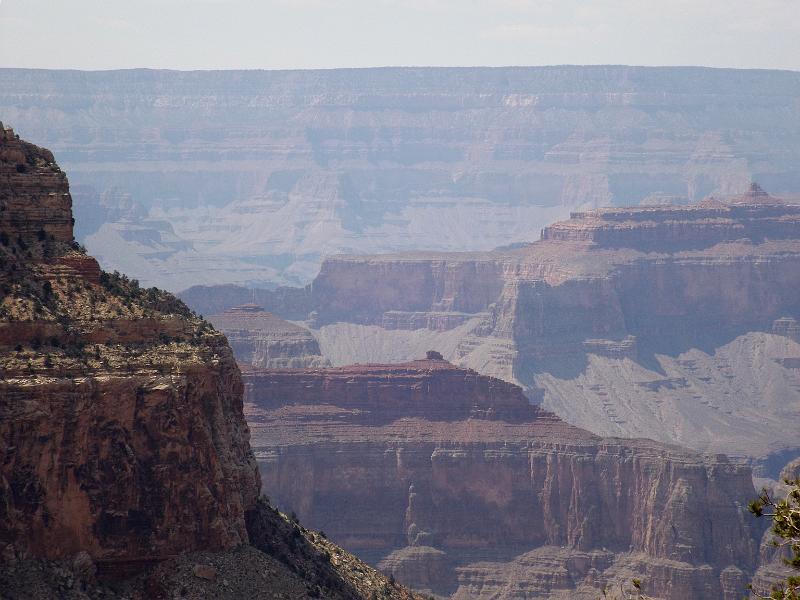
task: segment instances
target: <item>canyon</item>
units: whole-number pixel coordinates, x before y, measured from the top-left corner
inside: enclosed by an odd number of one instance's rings
[[[307,284],[316,276],[326,255],[400,252],[481,250],[533,241],[545,225],[568,216],[569,211],[611,205],[696,202],[707,196],[733,194],[754,179],[781,197],[797,198],[800,193],[800,74],[788,71],[608,66],[493,68],[400,68],[291,71],[169,71],[135,70],[95,72],[0,69],[0,114],[23,134],[55,150],[72,179],[79,239],[108,271],[116,270],[175,292],[197,284],[236,284],[252,287]]]
[[[800,416],[800,347],[798,333],[800,274],[800,204],[778,200],[753,183],[741,194],[683,205],[621,207],[579,212],[542,230],[541,240],[519,247],[483,252],[439,253],[426,252],[328,257],[312,284],[294,293],[304,298],[302,323],[317,337],[322,354],[336,366],[358,363],[408,361],[434,347],[453,363],[521,385],[531,400],[568,422],[603,436],[646,437],[711,453],[721,453],[749,459],[760,477],[774,478],[789,459],[800,454],[794,426]],[[185,298],[196,307],[220,300],[212,287],[187,290]],[[282,313],[281,296],[261,291],[278,316]]]
[[[73,180],[71,189],[50,151],[28,144],[0,125],[0,568],[0,587],[12,590],[44,564],[97,573],[84,586],[143,572],[145,589],[231,598],[280,589],[289,597],[412,598],[394,579],[441,598],[596,598],[602,586],[639,577],[654,598],[741,598],[747,580],[764,584],[782,571],[760,528],[745,511],[756,480],[771,479],[800,451],[795,426],[800,415],[800,183],[795,170],[800,153],[800,78],[796,73],[682,68],[558,67],[498,69],[375,69],[322,72],[177,72],[137,70],[96,73],[0,69],[0,113],[57,151]],[[174,291],[209,323],[154,283]]]
[[[12,129],[0,125],[0,585],[2,597],[14,600],[114,598],[220,598],[263,597],[267,592],[294,599],[320,597],[353,600],[379,597],[411,600],[418,597],[278,511],[261,497],[261,483],[243,412],[241,375],[226,339],[171,294],[116,273],[108,274],[74,240],[71,196],[66,176],[50,151],[19,139]]]
[[[452,365],[432,351],[425,360],[389,365],[362,365],[325,369],[254,369],[245,371],[245,410],[264,487],[278,506],[295,511],[302,522],[324,530],[331,539],[418,590],[443,598],[466,599],[597,598],[605,586],[641,578],[647,595],[657,599],[740,598],[756,567],[761,528],[744,508],[754,493],[750,469],[721,455],[703,455],[648,440],[602,438],[568,424],[529,402],[519,386]]]

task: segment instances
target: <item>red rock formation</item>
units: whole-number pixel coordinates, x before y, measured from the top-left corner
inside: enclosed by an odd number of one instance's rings
[[[616,573],[632,569],[648,581],[648,592],[659,598],[739,598],[741,590],[727,591],[730,568],[753,571],[757,535],[743,505],[754,493],[749,470],[722,457],[705,457],[645,440],[603,439],[571,426],[528,403],[519,387],[435,359],[398,365],[376,365],[305,371],[254,371],[246,373],[246,412],[264,485],[275,500],[350,549],[397,572],[410,585],[459,598],[537,598],[561,591],[593,588],[614,578]],[[563,554],[563,563],[544,578],[535,574],[550,569],[552,552]],[[525,554],[528,570],[514,565]],[[523,583],[515,592],[511,580]]]
[[[374,419],[384,422],[401,417],[419,416],[426,419],[449,421],[457,417],[461,419],[478,418],[513,422],[535,418],[541,411],[530,404],[520,388],[498,379],[481,376],[473,371],[460,370],[444,360],[432,359],[397,365],[373,365],[311,370],[266,370],[254,369],[247,372],[248,400],[264,410],[278,409],[283,406],[314,406],[329,397],[340,407],[352,411],[351,419]]]
[[[71,201],[67,181],[49,152],[19,139],[9,130],[0,128],[0,411],[0,556],[6,558],[64,558],[86,550],[94,560],[151,561],[193,550],[225,550],[249,541],[244,514],[254,507],[260,483],[242,413],[240,375],[224,337],[209,328],[172,297],[157,290],[143,290],[124,277],[101,275],[97,262],[76,249],[72,235]]]

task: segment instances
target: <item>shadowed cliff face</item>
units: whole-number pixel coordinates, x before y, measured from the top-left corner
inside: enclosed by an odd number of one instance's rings
[[[395,365],[368,365],[325,370],[254,371],[246,373],[246,412],[264,485],[278,502],[349,549],[395,573],[411,586],[458,598],[542,598],[570,591],[577,597],[597,597],[599,587],[631,572],[647,579],[647,592],[659,598],[740,598],[747,575],[754,569],[758,534],[743,507],[754,492],[749,469],[720,457],[703,456],[645,440],[604,439],[570,425],[529,404],[519,387],[455,367],[440,359]]]
[[[369,253],[426,249],[443,251],[491,248],[534,239],[543,226],[567,215],[570,208],[662,201],[694,202],[711,193],[733,193],[754,178],[779,194],[800,194],[796,165],[800,156],[800,75],[790,72],[684,68],[593,67],[437,69],[407,68],[279,72],[176,72],[136,70],[98,73],[19,70],[0,70],[0,112],[22,132],[56,150],[73,180],[81,239],[105,266],[176,291],[200,283],[307,284],[317,273],[323,256],[338,252]]]

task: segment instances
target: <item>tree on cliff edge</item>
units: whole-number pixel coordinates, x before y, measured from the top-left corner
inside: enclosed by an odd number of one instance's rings
[[[757,517],[770,517],[772,521],[772,531],[776,536],[776,545],[789,549],[790,557],[784,561],[794,569],[800,570],[800,476],[793,481],[788,479],[784,481],[789,488],[785,498],[776,501],[765,488],[757,499],[749,504],[749,509]],[[800,576],[789,576],[786,580],[774,588],[770,594],[765,596],[753,591],[753,597],[774,600],[800,600]]]

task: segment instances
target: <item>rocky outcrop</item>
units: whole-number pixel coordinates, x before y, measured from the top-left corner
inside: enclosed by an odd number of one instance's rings
[[[96,262],[74,242],[71,232],[71,201],[67,181],[49,152],[19,139],[10,130],[0,127],[0,474],[0,586],[3,598],[14,600],[74,599],[217,598],[267,597],[363,600],[374,597],[408,600],[419,598],[260,499],[260,480],[242,410],[242,380],[227,339],[171,295],[155,288],[145,289],[123,275],[102,273]]]
[[[54,245],[72,242],[72,204],[65,175],[57,166],[50,151],[21,141],[11,128],[7,128],[0,122],[0,160],[2,167],[0,186],[0,201],[5,209],[0,214],[0,229],[4,234],[3,245],[7,247],[11,238],[23,250],[30,246],[47,248],[49,243]]]
[[[96,262],[73,245],[71,203],[66,177],[48,152],[20,140],[6,129],[0,142],[0,274],[0,441],[0,555],[18,558],[63,558],[85,550],[95,561],[159,559],[194,550],[226,550],[249,541],[244,514],[255,505],[260,485],[242,412],[240,375],[224,337],[211,329],[174,298],[155,289],[145,290],[126,278],[101,274]]]
[[[426,327],[414,333],[458,364],[523,385],[533,399],[543,389],[542,405],[570,422],[603,435],[654,437],[704,451],[729,453],[769,462],[771,456],[798,448],[792,424],[800,415],[800,352],[794,322],[800,310],[800,205],[780,201],[753,185],[741,195],[682,206],[649,206],[580,212],[545,229],[542,240],[524,246],[483,253],[418,253],[360,257],[348,256],[328,258],[311,287],[315,326],[324,351],[334,364],[356,361],[407,360],[420,350],[411,343],[395,344],[409,327]],[[335,341],[347,331],[348,347]]]
[[[198,284],[305,285],[316,275],[324,256],[344,252],[353,254],[420,250],[452,251],[481,250],[532,240],[546,224],[592,207],[669,201],[683,203],[735,192],[754,178],[780,194],[799,194],[800,132],[785,124],[799,122],[800,74],[786,71],[608,66],[520,68],[400,68],[291,71],[191,72],[133,70],[94,72],[0,69],[0,113],[21,131],[58,151],[82,193],[76,196],[77,220],[87,223],[82,240],[106,268],[126,272],[147,283],[176,291]],[[255,300],[269,311],[284,316],[261,299]]]
[[[190,600],[236,600],[262,598],[279,598],[289,600],[306,600],[310,598],[323,598],[331,600],[370,600],[375,597],[390,600],[425,600],[419,594],[415,594],[327,540],[324,534],[310,531],[293,519],[273,509],[261,498],[255,510],[249,512],[247,520],[251,543],[221,552],[200,551],[182,554],[165,560],[147,559],[136,565],[141,573],[131,578],[130,562],[119,561],[94,564],[86,551],[69,560],[27,560],[1,564],[0,577],[4,600],[151,600],[155,598],[186,598]]]
[[[321,356],[318,343],[311,333],[306,329],[277,317],[255,304],[246,304],[229,309],[222,314],[209,316],[208,320],[225,335],[238,361],[259,368],[306,368],[330,366],[329,361]]]
[[[751,574],[755,564],[758,534],[743,505],[754,493],[749,469],[720,456],[703,456],[650,441],[601,438],[574,427],[530,404],[517,386],[433,359],[395,365],[375,365],[301,371],[252,371],[245,374],[247,416],[264,485],[280,506],[296,511],[301,520],[326,531],[334,541],[400,575],[413,587],[456,598],[544,598],[574,590],[593,590],[632,569],[647,580],[646,592],[660,598],[739,598],[743,590],[724,591],[731,569]]]
[[[541,411],[531,405],[519,387],[498,379],[481,376],[474,372],[456,368],[434,354],[434,358],[397,365],[372,365],[310,370],[266,370],[254,369],[245,373],[248,401],[261,409],[274,410],[285,406],[312,407],[328,399],[338,407],[353,411],[352,418],[379,419],[375,423],[391,421],[401,417],[417,416],[437,420],[480,418],[490,420],[500,419],[513,422],[530,419]]]

